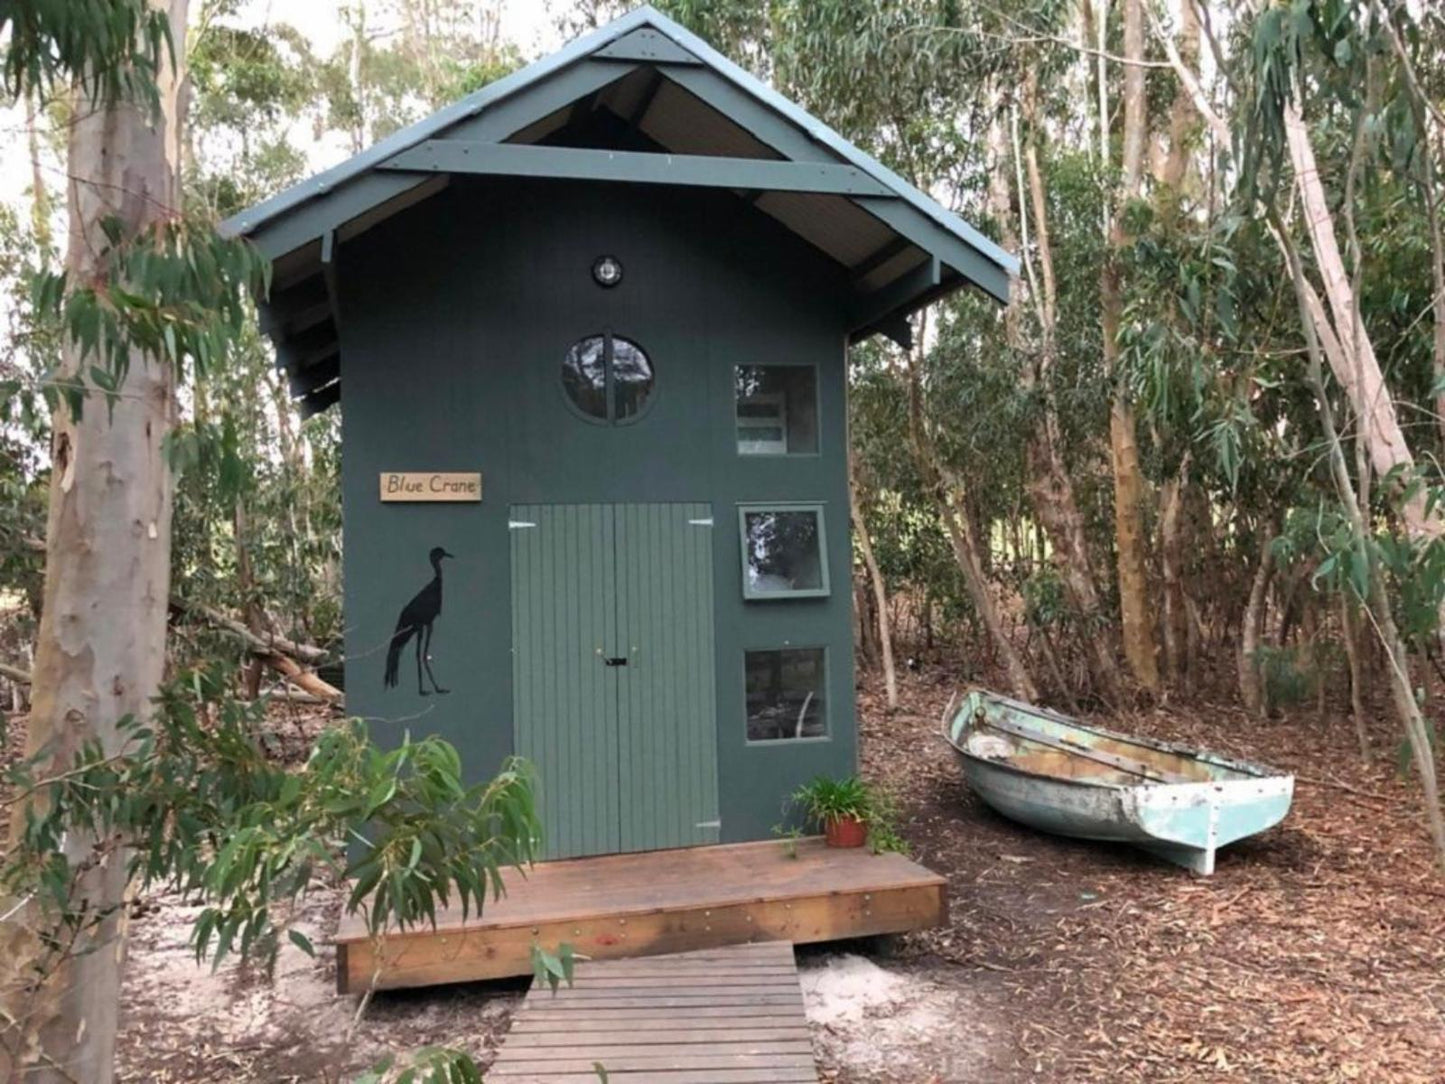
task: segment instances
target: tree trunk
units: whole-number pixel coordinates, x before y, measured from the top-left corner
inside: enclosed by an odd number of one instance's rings
[[[1181,85],[1177,90],[1171,103],[1169,118],[1169,149],[1157,178],[1172,191],[1171,198],[1177,198],[1177,191],[1184,183],[1191,160],[1192,140],[1199,122],[1199,114],[1187,89]],[[1179,34],[1178,49],[1182,62],[1192,68],[1198,68],[1200,48],[1200,27],[1193,0],[1179,0],[1177,5]]]
[[[977,544],[967,519],[953,502],[946,502],[940,511],[957,562],[964,576],[971,600],[1005,666],[1011,689],[1015,696],[1028,701],[1037,701],[1037,688],[1027,666],[1006,630],[981,568]]]
[[[1364,708],[1363,680],[1358,631],[1351,600],[1345,592],[1340,592],[1339,599],[1343,640],[1347,658],[1350,689],[1351,713],[1362,760],[1368,764],[1372,760],[1372,755]]]
[[[1376,476],[1382,478],[1397,470],[1402,485],[1416,477],[1414,458],[1398,421],[1393,398],[1388,389],[1369,336],[1358,315],[1354,288],[1346,271],[1338,243],[1333,220],[1308,133],[1297,107],[1292,103],[1285,108],[1286,137],[1306,226],[1329,308],[1328,316],[1320,299],[1307,285],[1304,299],[1310,319],[1319,334],[1321,347],[1334,375],[1346,391],[1355,414],[1361,419],[1370,460]],[[1438,537],[1445,528],[1439,508],[1430,508],[1426,487],[1413,487],[1419,491],[1406,498],[1402,511],[1410,535],[1426,541]]]
[[[1029,700],[1037,699],[1037,690],[1027,666],[1007,633],[982,568],[977,541],[962,506],[965,489],[960,478],[943,464],[928,432],[923,414],[922,391],[916,360],[910,356],[907,375],[910,437],[915,460],[926,485],[935,493],[938,512],[976,612],[1008,673],[1011,690],[1018,697]]]
[[[874,555],[869,534],[859,501],[856,462],[850,453],[850,510],[854,528],[870,583],[875,611],[879,651],[884,675],[887,705],[890,712],[898,708],[897,683],[886,587]]]
[[[39,773],[68,768],[83,742],[96,741],[108,753],[119,751],[121,718],[147,715],[162,678],[169,590],[173,481],[162,450],[176,415],[173,373],[169,366],[135,356],[120,395],[110,408],[93,396],[79,418],[61,406],[54,415],[44,598],[37,648],[26,755],[46,754]],[[68,834],[64,850],[73,872],[72,904],[94,918],[58,959],[49,955],[42,939],[56,919],[39,901],[0,906],[0,996],[7,1017],[0,1054],[0,1080],[105,1084],[111,1080],[124,946],[125,853],[118,842],[77,829]],[[131,103],[95,104],[78,101],[69,133],[69,232],[66,269],[75,281],[91,280],[107,244],[101,221],[113,216],[129,238],[172,213],[176,200],[180,75],[165,63],[158,77],[162,107],[157,118]],[[187,0],[152,1],[169,12],[178,68],[186,33]],[[79,380],[85,366],[77,347],[66,345],[61,378]],[[26,819],[18,814],[11,820],[13,837]]]
[[[1274,528],[1268,524],[1261,535],[1261,554],[1252,583],[1248,601],[1242,621],[1238,659],[1238,675],[1241,700],[1245,709],[1252,717],[1263,718],[1267,707],[1263,677],[1258,659],[1258,653],[1262,643],[1265,618],[1267,613],[1268,591],[1274,568],[1273,542]]]
[[[32,197],[31,219],[33,232],[38,246],[43,253],[48,253],[52,243],[51,204],[49,189],[45,181],[41,159],[39,128],[44,106],[39,94],[31,94],[26,97],[27,119],[27,143],[31,175]]]
[[[1188,456],[1177,474],[1166,480],[1161,489],[1160,553],[1163,580],[1163,628],[1167,678],[1171,687],[1179,687],[1187,672],[1187,616],[1182,582],[1181,521],[1184,488],[1187,483]]]
[[[1143,60],[1143,0],[1123,0],[1124,34],[1122,180],[1113,212],[1108,215],[1110,252],[1101,273],[1100,285],[1103,358],[1114,388],[1110,414],[1110,445],[1114,492],[1115,536],[1123,647],[1131,672],[1144,690],[1157,695],[1159,678],[1153,616],[1149,602],[1144,516],[1145,485],[1138,452],[1134,411],[1120,367],[1120,336],[1122,319],[1121,254],[1128,241],[1122,225],[1124,206],[1140,196],[1148,121]]]
[[[238,589],[241,595],[243,619],[251,632],[259,638],[263,635],[264,629],[259,606],[256,599],[255,588],[248,543],[248,523],[243,500],[238,498],[235,502],[233,512],[233,530],[237,569],[236,576]],[[247,700],[256,700],[259,695],[263,666],[261,659],[253,657],[248,662],[244,672],[244,692]]]
[[[1019,190],[1019,220],[1040,339],[1034,360],[1022,358],[1021,383],[1038,397],[1038,421],[1026,442],[1027,474],[1026,486],[1034,512],[1052,542],[1052,555],[1074,615],[1085,638],[1090,671],[1097,693],[1110,703],[1118,703],[1118,673],[1094,579],[1082,516],[1064,457],[1062,431],[1051,383],[1057,354],[1057,292],[1042,174],[1039,166],[1035,134],[1038,103],[1037,75],[1031,71],[1026,78],[1023,98],[1025,117],[1030,122],[1027,142],[1021,142],[1015,132],[1014,149]],[[1012,243],[1006,178],[1001,168],[995,168],[991,197],[998,219],[1005,224],[1004,245]],[[1011,347],[1022,355],[1023,347],[1016,305],[1006,315],[1006,334]],[[1039,272],[1035,277],[1030,251],[1027,208],[1032,207]],[[1017,278],[1011,284],[1011,297],[1019,296]],[[1001,138],[995,154],[1004,157]]]

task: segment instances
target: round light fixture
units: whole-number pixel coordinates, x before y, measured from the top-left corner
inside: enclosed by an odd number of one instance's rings
[[[622,264],[615,257],[607,255],[597,258],[592,267],[592,273],[595,281],[600,285],[606,288],[610,288],[620,284],[623,274]]]

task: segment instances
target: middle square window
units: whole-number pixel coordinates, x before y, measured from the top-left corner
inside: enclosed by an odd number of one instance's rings
[[[752,600],[821,597],[829,594],[823,507],[820,503],[797,504],[770,504],[745,504],[739,507],[744,599]]]

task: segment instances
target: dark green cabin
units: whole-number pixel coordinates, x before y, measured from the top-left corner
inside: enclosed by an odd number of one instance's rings
[[[557,857],[766,838],[790,789],[816,773],[847,774],[856,768],[847,475],[846,354],[848,343],[879,332],[907,342],[909,313],[966,283],[1004,301],[1014,261],[963,222],[651,8],[642,8],[229,221],[274,259],[275,283],[261,316],[304,413],[324,410],[342,398],[347,702],[384,742],[410,730],[451,739],[479,778],[515,751],[533,759],[542,775],[549,852]]]

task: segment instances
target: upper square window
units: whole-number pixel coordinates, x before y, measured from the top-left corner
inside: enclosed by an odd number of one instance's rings
[[[743,593],[745,599],[754,600],[819,597],[829,595],[822,505],[818,504],[742,505],[739,510],[743,567]]]
[[[741,455],[784,455],[815,454],[818,450],[818,420],[816,368],[810,365],[757,365],[737,367],[735,371],[737,450]]]
[[[571,346],[564,357],[562,368],[562,386],[571,404],[586,417],[602,423],[626,424],[639,418],[650,401],[654,384],[654,370],[648,356],[636,342],[609,333],[584,338]]]

